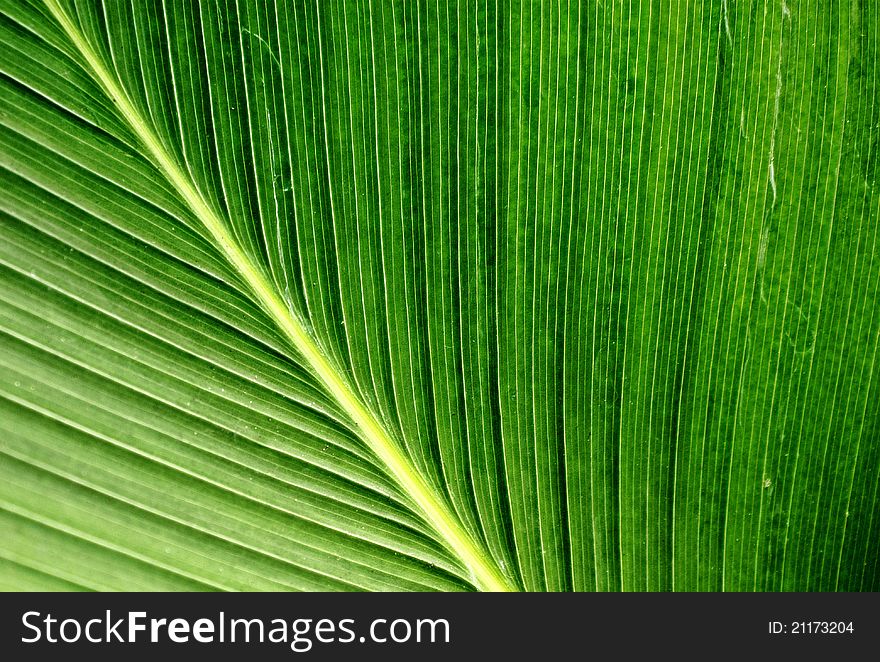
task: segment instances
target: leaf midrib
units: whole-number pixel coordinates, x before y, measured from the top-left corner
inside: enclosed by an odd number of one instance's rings
[[[291,312],[265,275],[238,244],[196,186],[167,151],[153,130],[132,104],[122,86],[111,73],[57,0],[45,0],[45,4],[83,58],[93,75],[146,149],[160,172],[174,188],[209,232],[224,256],[242,277],[261,306],[269,315],[332,397],[355,424],[362,439],[383,464],[387,471],[420,510],[425,519],[470,573],[477,588],[488,591],[515,591],[516,587],[500,568],[483,545],[468,533],[457,516],[418,471],[377,417],[364,403],[339,370],[327,359],[312,336]]]

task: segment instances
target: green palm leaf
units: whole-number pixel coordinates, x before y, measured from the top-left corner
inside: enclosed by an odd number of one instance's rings
[[[879,587],[880,379],[874,369],[880,343],[876,97],[880,18],[872,4],[611,2],[607,3],[349,2],[4,2],[0,3],[0,364],[0,587],[33,590],[875,590]]]

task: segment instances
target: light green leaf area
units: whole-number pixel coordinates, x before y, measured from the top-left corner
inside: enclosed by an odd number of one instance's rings
[[[1,0],[0,25],[0,590],[880,590],[880,198],[878,194],[880,5],[855,0],[523,2],[341,0],[88,2]]]

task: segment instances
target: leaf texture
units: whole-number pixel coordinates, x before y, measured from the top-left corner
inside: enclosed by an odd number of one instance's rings
[[[149,1],[1,0],[0,22],[0,589],[41,590],[880,590],[880,377],[875,369],[880,332],[878,8],[864,2],[553,2]]]

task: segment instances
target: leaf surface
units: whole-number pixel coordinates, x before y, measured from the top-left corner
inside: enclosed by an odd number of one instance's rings
[[[0,589],[54,590],[878,590],[880,441],[878,188],[877,11],[870,3],[732,2],[487,3],[307,2],[87,2],[2,0],[0,21]]]

